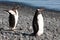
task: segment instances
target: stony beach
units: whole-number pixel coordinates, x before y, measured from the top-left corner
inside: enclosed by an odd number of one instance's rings
[[[31,34],[33,32],[32,23],[33,17],[36,9],[24,6],[19,6],[22,7],[18,9],[19,15],[18,23],[16,29],[16,31],[10,31],[6,29],[10,26],[9,25],[8,20],[9,14],[8,14],[2,10],[6,9],[10,9],[14,6],[4,5],[0,4],[0,40],[60,40],[60,12],[50,11],[45,10],[43,13],[44,21],[44,33],[40,36],[35,36],[37,37],[31,36],[28,35]]]

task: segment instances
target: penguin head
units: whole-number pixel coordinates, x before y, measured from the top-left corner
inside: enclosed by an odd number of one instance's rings
[[[18,13],[17,10],[19,7],[13,7],[12,9],[8,10],[3,10],[6,11],[8,13],[13,14],[17,14]]]
[[[38,12],[42,12],[46,9],[38,9],[37,8]]]
[[[40,14],[45,10],[43,9],[36,9],[35,14],[36,16]]]
[[[16,13],[16,10],[19,9],[19,6],[15,7],[14,6],[11,10]]]

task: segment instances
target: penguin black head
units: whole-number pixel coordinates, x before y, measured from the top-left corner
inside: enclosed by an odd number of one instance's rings
[[[36,15],[37,15],[43,12],[45,10],[43,9],[36,9],[35,14]]]
[[[16,13],[16,10],[20,7],[18,6],[16,7],[11,8],[13,9],[7,10],[2,10],[5,11],[12,14],[12,13]]]
[[[38,12],[43,12],[45,10],[43,9],[37,9]]]
[[[15,7],[14,7],[10,10],[13,10],[16,14],[16,10],[19,9],[19,6]]]

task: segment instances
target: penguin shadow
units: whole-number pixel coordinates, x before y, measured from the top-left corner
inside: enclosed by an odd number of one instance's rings
[[[8,29],[0,28],[0,31],[9,31],[10,32],[11,31],[16,32],[22,30],[20,27],[20,29],[16,29],[12,30],[13,29]]]
[[[8,29],[0,28],[0,31],[14,31],[12,29]]]
[[[20,35],[21,33],[19,29],[16,29],[16,31],[10,29],[6,30],[2,28],[0,28],[0,33],[3,33],[1,34],[6,33],[7,33],[15,35]]]
[[[20,33],[24,36],[35,36],[35,37],[37,36],[32,33],[28,33],[30,34],[26,33]]]
[[[24,36],[29,36],[31,34],[26,33],[22,33],[22,32],[20,33]]]
[[[21,31],[23,29],[15,29],[15,31],[11,29],[7,29],[5,30],[4,28],[0,28],[0,32],[6,32],[11,34],[18,35],[22,34],[24,36],[37,36],[32,33],[26,33],[18,32],[16,31]],[[13,32],[13,33],[12,34],[12,32]]]

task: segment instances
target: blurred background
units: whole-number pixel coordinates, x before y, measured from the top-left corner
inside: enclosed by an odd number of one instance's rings
[[[60,5],[60,4],[59,0],[0,0],[0,40],[60,40],[60,7],[59,9]],[[40,36],[35,37],[33,36],[29,36],[29,33],[30,35],[33,31],[32,24],[32,22],[35,12],[35,10],[38,8],[43,8],[46,10],[42,12],[44,13],[42,13],[44,18],[44,33]],[[19,12],[18,24],[17,25],[16,29],[19,29],[15,31],[13,31],[6,30],[9,26],[8,19],[9,15],[10,14],[8,14],[2,10],[8,9],[12,9],[15,5],[18,6],[19,6],[18,12]]]

